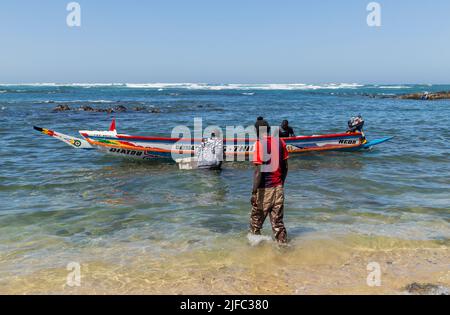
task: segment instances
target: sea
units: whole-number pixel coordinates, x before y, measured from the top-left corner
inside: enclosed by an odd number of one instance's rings
[[[449,91],[450,85],[279,84],[129,83],[93,84],[89,83],[69,84],[42,83],[38,84],[0,84],[0,293],[69,293],[73,290],[86,293],[256,293],[299,292],[294,280],[300,277],[298,267],[307,263],[309,268],[337,259],[341,252],[357,250],[394,250],[406,248],[442,248],[447,254],[450,240],[450,100],[403,100],[395,97],[402,94]],[[297,135],[307,135],[345,132],[349,118],[360,114],[365,120],[365,133],[368,140],[390,136],[395,138],[368,151],[308,153],[291,158],[286,186],[285,221],[291,245],[281,250],[271,239],[271,224],[267,221],[260,239],[248,238],[248,229],[253,168],[248,162],[225,163],[221,171],[180,170],[172,161],[133,161],[90,151],[77,150],[33,130],[35,125],[78,137],[78,130],[107,130],[113,117],[119,133],[149,136],[170,136],[174,126],[193,126],[195,118],[201,118],[204,126],[249,126],[261,115],[274,127],[287,118]],[[91,112],[79,110],[83,105],[98,109],[114,108],[120,104],[129,110],[122,112]],[[74,268],[81,272],[81,285],[71,285],[65,278]],[[52,111],[57,105],[68,105],[72,110],[61,112]],[[322,281],[311,279],[309,287],[324,285]],[[283,279],[281,284],[272,279]]]

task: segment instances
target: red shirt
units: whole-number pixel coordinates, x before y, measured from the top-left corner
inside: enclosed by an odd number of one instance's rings
[[[256,165],[262,165],[261,171],[262,175],[260,186],[259,188],[266,188],[282,186],[283,184],[281,165],[289,156],[284,140],[278,138],[274,138],[270,136],[265,136],[262,144],[258,139],[255,144],[253,155],[253,163]],[[279,145],[275,145],[277,140]]]

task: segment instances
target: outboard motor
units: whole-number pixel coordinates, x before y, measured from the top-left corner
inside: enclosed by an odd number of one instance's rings
[[[359,132],[362,133],[362,130],[364,125],[364,121],[361,115],[357,115],[359,116],[353,117],[348,121],[348,128],[347,132],[351,133],[355,132]]]
[[[367,141],[364,132],[363,133],[364,120],[361,115],[357,115],[359,116],[353,117],[348,121],[348,128],[347,133],[353,133],[357,132],[361,133],[361,142],[362,144],[367,143]]]

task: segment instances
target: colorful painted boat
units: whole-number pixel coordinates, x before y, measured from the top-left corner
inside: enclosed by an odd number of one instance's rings
[[[193,155],[195,147],[201,142],[201,139],[190,139],[159,137],[135,136],[117,133],[114,119],[108,131],[78,131],[83,138],[78,138],[70,136],[48,129],[38,127],[34,127],[35,130],[55,138],[75,148],[88,150],[96,149],[106,153],[118,156],[140,159],[157,159],[161,158],[170,159],[174,157],[179,158]],[[393,137],[388,137],[370,141],[366,141],[361,133],[356,132],[354,133],[346,133],[304,136],[299,136],[288,138],[284,138],[289,152],[293,155],[307,152],[322,151],[354,151],[368,149],[389,140]],[[224,152],[226,156],[226,160],[234,160],[243,161],[248,160],[253,151],[255,139],[237,138],[232,139],[224,139]]]

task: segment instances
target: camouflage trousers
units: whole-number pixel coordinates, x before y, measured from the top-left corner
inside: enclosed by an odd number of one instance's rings
[[[287,232],[283,222],[284,210],[284,190],[282,186],[278,186],[278,187],[258,189],[256,197],[256,206],[252,206],[250,221],[250,232],[254,234],[259,235],[268,214],[269,216],[275,238],[280,243],[287,243]]]

